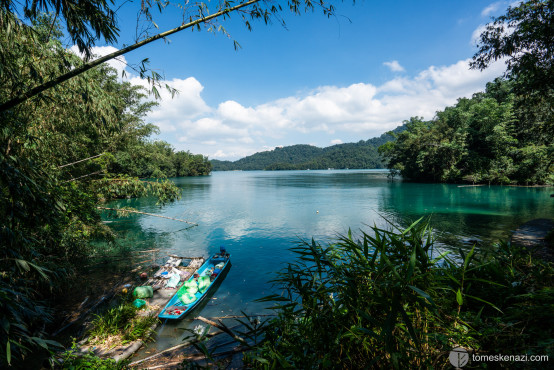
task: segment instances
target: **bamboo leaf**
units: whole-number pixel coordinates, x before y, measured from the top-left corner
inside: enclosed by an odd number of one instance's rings
[[[414,222],[407,228],[403,231],[402,231],[401,235],[405,235],[406,234],[420,222],[424,217],[422,217],[420,218]]]
[[[6,356],[8,365],[11,365],[11,347],[10,340],[8,340],[6,346]]]
[[[467,255],[464,260],[464,264],[463,267],[464,271],[466,270],[471,260],[473,255],[474,255],[475,249],[475,244]]]
[[[27,261],[19,259],[15,259],[15,261],[17,265],[21,272],[22,271],[28,272],[30,271],[30,267]]]
[[[462,293],[460,289],[458,289],[458,291],[456,293],[456,298],[458,305],[462,306],[463,304],[463,300]]]
[[[492,303],[478,297],[470,295],[465,294],[465,296],[476,300],[484,303],[490,306],[501,313],[503,313],[504,312],[497,307],[497,306]]]
[[[422,290],[414,286],[410,285],[408,285],[408,287],[421,296],[431,303],[431,305],[435,308],[437,308],[432,298],[429,294]]]

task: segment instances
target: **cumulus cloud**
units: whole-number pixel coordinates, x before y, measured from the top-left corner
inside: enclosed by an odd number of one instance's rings
[[[469,59],[446,66],[431,66],[414,77],[397,77],[378,86],[366,83],[358,83],[347,86],[322,86],[302,95],[286,97],[255,106],[245,106],[236,101],[229,100],[221,103],[215,108],[210,109],[201,97],[202,85],[194,78],[176,81],[181,90],[180,98],[164,101],[150,116],[151,121],[159,125],[163,134],[167,134],[169,138],[178,137],[177,149],[186,149],[220,159],[235,159],[261,151],[275,148],[277,139],[289,145],[316,141],[319,146],[342,143],[335,135],[339,132],[348,142],[371,138],[396,127],[411,116],[419,116],[429,120],[434,117],[436,111],[453,104],[461,97],[470,97],[473,93],[484,90],[485,83],[504,73],[505,66],[501,61],[494,64],[485,71],[469,70]]]
[[[453,104],[461,97],[470,97],[473,93],[483,90],[486,83],[505,72],[504,62],[499,61],[484,71],[469,70],[469,59],[445,66],[431,66],[412,77],[401,75],[379,85],[367,83],[357,83],[346,86],[321,86],[307,92],[271,101],[255,106],[246,106],[235,100],[224,101],[214,106],[208,105],[201,95],[205,87],[194,77],[164,81],[180,92],[174,97],[164,89],[159,89],[162,99],[159,104],[147,117],[147,121],[156,124],[161,130],[160,138],[171,143],[179,150],[189,150],[194,153],[201,153],[217,159],[236,159],[261,151],[274,149],[279,144],[289,145],[303,143],[312,143],[319,146],[324,146],[374,137],[394,128],[410,117],[415,116],[432,119],[436,111]],[[147,82],[129,74],[129,82],[147,87]],[[111,47],[95,48],[95,54],[104,55],[116,49]],[[404,70],[397,61],[384,63],[394,71]],[[123,63],[115,67],[123,69]]]
[[[183,122],[188,122],[208,113],[212,110],[201,97],[203,87],[199,81],[192,77],[184,79],[175,79],[164,82],[179,92],[173,98],[170,92],[164,88],[158,88],[161,98],[158,102],[159,106],[155,108],[149,116],[149,120],[153,123],[159,126],[162,131],[175,131],[179,128],[183,128]],[[137,84],[143,84],[146,82],[137,77],[133,77],[130,82]],[[210,127],[213,123],[207,122],[205,127]]]
[[[112,53],[118,50],[118,49],[112,46],[96,46],[92,48],[92,53],[95,57],[91,58],[94,60]],[[111,60],[106,63],[116,69],[119,77],[121,75],[123,70],[125,70],[127,66],[127,62],[124,56],[119,57]],[[77,46],[73,45],[70,49],[73,53],[83,58],[84,56],[79,50]]]
[[[390,70],[394,72],[402,72],[406,70],[400,65],[398,61],[394,60],[392,61],[382,63],[386,66],[389,67]]]

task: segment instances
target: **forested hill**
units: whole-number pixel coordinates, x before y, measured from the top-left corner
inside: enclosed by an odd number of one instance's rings
[[[329,147],[321,148],[310,145],[303,144],[288,146],[254,154],[233,162],[227,161],[211,160],[214,171],[243,170],[279,170],[324,169],[330,168],[343,169],[347,168],[358,169],[384,168],[385,166],[378,152],[378,147],[394,138],[389,134],[384,134],[366,141],[362,140],[356,143],[347,143],[334,145]],[[393,131],[398,133],[404,130],[404,126],[400,126]]]

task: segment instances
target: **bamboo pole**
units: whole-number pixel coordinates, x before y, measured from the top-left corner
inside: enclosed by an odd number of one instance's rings
[[[239,353],[244,352],[250,349],[249,347],[241,347],[239,346],[229,351],[216,353],[212,354],[211,355],[212,358],[221,357],[225,357]],[[184,356],[184,360],[190,360],[194,361],[205,360],[208,358],[203,354],[196,354],[192,355]],[[149,368],[152,369],[154,368]]]
[[[118,212],[125,212],[141,214],[151,216],[168,219],[176,221],[182,222],[193,225],[194,226],[199,226],[197,225],[199,224],[188,221],[171,217],[153,214],[139,211],[136,210],[122,209],[96,206],[97,209],[106,210],[110,210]]]
[[[96,158],[101,156],[106,153],[103,153],[93,156],[80,160],[70,163],[59,166],[58,169],[64,168],[65,167],[74,165],[88,160]]]
[[[261,0],[250,0],[232,7],[225,8],[213,14],[196,19],[173,29],[163,32],[131,45],[118,50],[105,56],[86,63],[80,66],[74,68],[70,71],[47,82],[35,87],[24,93],[10,100],[0,104],[0,112],[3,112],[14,107],[19,104],[41,93],[42,92],[91,69],[98,65],[134,50],[150,43],[186,29],[198,26],[203,23],[206,23],[214,18],[223,17],[240,9],[259,2]]]
[[[88,174],[84,175],[64,181],[64,183],[70,182],[83,178],[95,175],[102,173],[102,171],[95,171],[95,172]]]
[[[205,319],[212,320],[229,319],[246,318],[250,318],[250,316],[238,315],[227,315],[229,316],[213,317],[209,317]],[[261,314],[259,315],[254,315],[252,316],[261,317],[271,317],[278,316],[275,314]],[[194,321],[198,319],[196,318],[193,318],[189,319],[184,319],[187,321]]]

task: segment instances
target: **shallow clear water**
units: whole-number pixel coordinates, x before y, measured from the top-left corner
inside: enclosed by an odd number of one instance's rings
[[[204,317],[238,314],[242,311],[260,313],[263,305],[251,302],[270,292],[271,287],[267,282],[275,271],[293,258],[288,249],[301,238],[327,241],[351,228],[353,232],[374,225],[386,227],[388,221],[404,226],[422,216],[431,215],[431,224],[443,239],[471,242],[476,240],[495,241],[506,237],[520,224],[533,218],[554,217],[554,198],[549,198],[554,188],[532,188],[495,186],[461,187],[456,185],[411,183],[398,180],[389,182],[383,170],[338,170],[334,171],[284,171],[216,172],[206,177],[179,178],[174,180],[183,191],[182,199],[164,207],[156,206],[154,199],[125,200],[114,202],[110,205],[130,206],[142,211],[197,222],[199,226],[187,230],[187,225],[176,221],[140,215],[115,220],[109,224],[116,230],[125,232],[127,242],[139,249],[161,248],[164,252],[187,256],[206,256],[219,250],[223,244],[232,255],[232,266],[226,278],[201,312]],[[182,339],[182,330],[186,323],[164,325],[159,333],[161,341],[153,346],[169,346]]]

